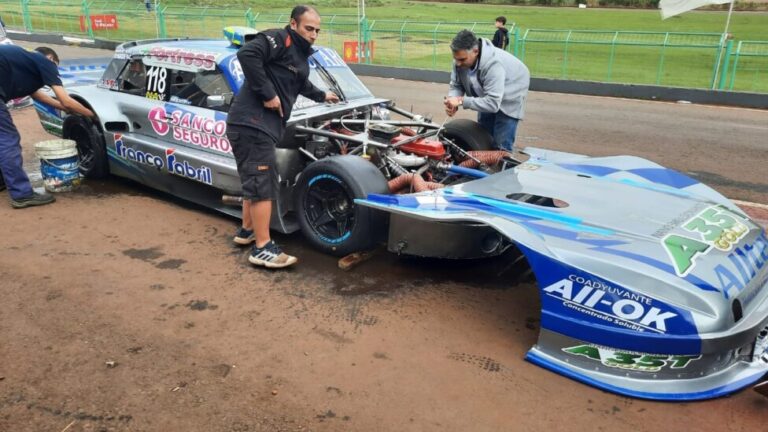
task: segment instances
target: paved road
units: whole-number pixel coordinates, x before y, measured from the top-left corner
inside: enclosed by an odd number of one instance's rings
[[[526,118],[518,131],[518,144],[522,146],[535,146],[596,156],[624,154],[640,156],[686,173],[713,187],[730,198],[768,204],[768,177],[765,166],[768,161],[768,111],[681,103],[672,103],[537,92],[530,92],[526,109]],[[410,108],[419,113],[433,113],[436,121],[442,122],[444,118],[440,102],[446,91],[446,84],[416,82],[368,77],[361,77],[375,95],[392,99],[405,108]],[[68,47],[60,47],[61,58],[99,57],[110,56],[110,51]],[[473,118],[472,112],[462,112],[461,117]],[[20,43],[31,48],[35,44]]]

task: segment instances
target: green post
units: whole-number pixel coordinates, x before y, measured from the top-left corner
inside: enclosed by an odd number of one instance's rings
[[[607,82],[611,82],[612,73],[612,69],[614,61],[616,44],[616,41],[618,37],[619,32],[616,32],[611,43],[611,49],[609,59],[607,75]]]
[[[525,47],[527,36],[530,30],[529,28],[524,34],[521,40],[520,47],[520,57],[519,57],[521,61],[525,62]]]
[[[26,32],[30,33],[33,31],[32,24],[31,16],[29,8],[29,4],[30,0],[22,0],[21,4],[22,10],[22,16],[24,27]]]
[[[723,57],[721,65],[721,69],[718,87],[718,90],[724,90],[726,82],[726,78],[730,61],[733,45],[733,40],[728,40],[726,47],[725,53]]]
[[[29,8],[29,4],[30,0],[22,0],[21,4],[22,10],[22,18],[25,31],[30,32],[33,30],[31,16]]]
[[[82,12],[84,21],[88,36],[92,38],[94,37],[93,29],[91,24],[89,8],[88,0],[82,0]]]
[[[730,77],[729,90],[733,90],[734,85],[736,76],[738,62],[740,57],[742,42],[740,41],[736,51],[735,57],[732,70]]]
[[[402,25],[401,24],[400,35],[400,66],[403,66],[404,58],[404,50],[403,46],[404,42],[404,31],[407,21],[404,21]]]
[[[372,60],[371,58],[372,46],[371,48],[372,38],[371,33],[372,25],[369,25],[368,21],[366,16],[363,23],[364,36],[365,58],[365,63],[370,65]]]
[[[563,79],[567,78],[567,71],[568,51],[568,47],[572,31],[569,31],[567,37],[565,41],[564,52],[562,68],[561,77]]]
[[[256,17],[255,17],[251,8],[250,8],[246,11],[245,15],[246,21],[246,26],[252,28],[256,28]]]
[[[514,40],[513,45],[513,54],[517,57],[519,57],[520,52],[519,39],[520,35],[519,34],[519,28],[516,24],[513,29]]]
[[[715,61],[713,64],[712,75],[710,84],[708,89],[715,90],[718,82],[718,76],[719,72],[717,60],[718,58],[722,60],[724,48],[725,50],[727,34],[723,33],[720,38],[719,43],[717,47]]]
[[[437,32],[439,27],[441,23],[439,22],[438,22],[433,32],[433,69],[435,69],[437,65]]]
[[[665,49],[667,45],[669,37],[669,33],[666,33],[665,37],[661,51],[659,65],[657,70],[656,85],[659,85],[661,81],[661,75],[662,77],[664,63]]]
[[[337,16],[338,15],[333,15],[327,27],[328,31],[327,33],[329,38],[328,46],[333,47],[333,42],[334,26],[334,22]]]
[[[167,32],[165,14],[166,7],[161,6],[158,2],[156,12],[156,17],[158,25],[159,37],[162,38],[167,38]]]
[[[362,27],[363,25],[363,21],[364,17],[361,17],[357,23],[357,33],[356,38],[357,42],[356,53],[357,64],[362,63],[362,57],[364,51],[362,45],[363,37],[362,33],[364,31]]]

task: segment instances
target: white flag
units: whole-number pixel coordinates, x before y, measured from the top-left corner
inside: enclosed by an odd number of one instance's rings
[[[723,4],[730,3],[732,0],[661,0],[659,4],[661,10],[662,20],[688,11],[703,6],[711,4]]]

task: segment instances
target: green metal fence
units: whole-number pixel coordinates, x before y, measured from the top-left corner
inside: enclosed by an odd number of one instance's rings
[[[735,90],[768,93],[768,41],[739,41],[735,52],[732,58],[732,66],[728,88],[730,90]]]
[[[692,33],[601,31],[545,30],[531,29],[526,31],[521,41],[520,56],[534,76],[567,79],[713,88],[717,83],[717,59],[724,42],[722,33]]]
[[[494,32],[493,27],[487,23],[469,22],[436,22],[414,21],[370,20],[368,28],[368,33],[364,39],[373,41],[373,54],[371,59],[372,63],[447,70],[451,67],[452,58],[449,47],[452,38],[462,29],[468,29],[473,31],[480,37],[492,37]]]
[[[80,26],[79,18],[82,14],[82,8],[85,3],[79,4],[53,1],[49,0],[21,0],[25,26],[29,32],[42,31],[56,33],[62,33],[72,35],[87,35],[87,31],[81,31]]]
[[[728,41],[719,33],[682,33],[529,29],[523,32],[513,24],[510,29],[511,51],[525,62],[534,77],[539,77],[764,92],[768,92],[768,41]],[[120,41],[124,40],[172,37],[221,37],[222,28],[231,25],[242,25],[260,29],[282,27],[290,20],[287,13],[260,12],[252,9],[240,10],[236,8],[158,5],[149,12],[142,1],[132,0],[0,0],[0,14],[8,27],[38,33],[44,32]],[[484,37],[491,37],[494,30],[491,23],[466,21],[441,22],[358,19],[356,15],[324,15],[318,44],[331,47],[358,62],[442,70],[450,70],[451,64],[450,41],[459,30],[467,28]]]

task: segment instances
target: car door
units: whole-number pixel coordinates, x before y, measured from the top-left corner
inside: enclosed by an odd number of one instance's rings
[[[236,193],[239,189],[239,183],[229,141],[226,135],[226,113],[232,100],[233,92],[221,71],[215,63],[198,66],[172,61],[158,56],[144,55],[132,57],[116,82],[119,109],[130,121],[123,133],[116,133],[113,138],[113,147],[118,174],[130,177],[156,188],[196,201],[201,192],[200,183],[211,186],[228,193]]]
[[[126,63],[114,82],[100,83],[115,92],[114,97],[118,111],[123,114],[127,122],[112,123],[108,125],[105,139],[108,153],[110,157],[110,170],[114,173],[156,187],[158,182],[165,176],[166,166],[164,159],[164,144],[162,138],[153,133],[151,123],[148,117],[153,108],[162,104],[162,99],[169,96],[157,91],[167,87],[167,83],[162,83],[161,74],[167,82],[167,71],[163,74],[157,69],[148,68],[142,56],[132,56]]]

